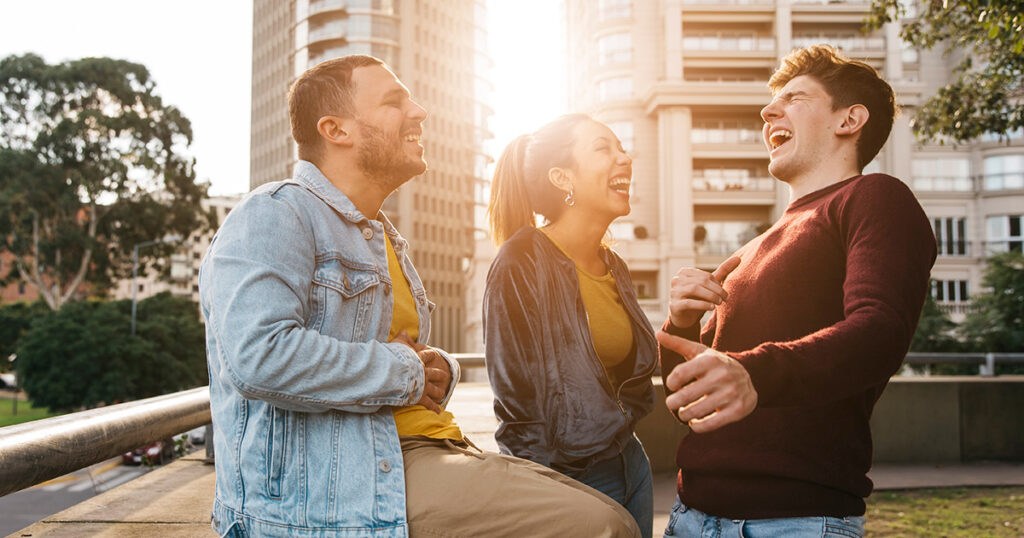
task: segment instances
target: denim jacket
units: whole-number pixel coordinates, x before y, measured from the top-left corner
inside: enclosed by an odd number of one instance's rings
[[[657,364],[658,348],[649,320],[641,310],[625,262],[608,248],[602,251],[632,325],[635,355],[631,368],[613,388],[595,351],[574,262],[565,256],[540,230],[525,226],[502,246],[490,268],[485,291],[483,316],[487,371],[494,394],[494,410],[499,423],[495,438],[502,451],[564,472],[581,470],[596,462],[618,455],[632,436],[636,423],[653,409],[655,395],[651,378]]]
[[[421,363],[414,350],[400,343],[387,343],[393,308],[392,286],[387,264],[385,237],[391,239],[415,299],[421,343],[429,337],[431,303],[407,254],[408,246],[387,219],[367,219],[312,163],[298,161],[293,179],[267,184],[253,191],[231,211],[211,244],[199,272],[201,304],[207,323],[207,350],[216,460],[216,491],[212,527],[225,536],[407,536],[403,458],[391,408],[417,402],[425,385]],[[458,364],[442,352],[453,372],[450,393],[459,376]]]

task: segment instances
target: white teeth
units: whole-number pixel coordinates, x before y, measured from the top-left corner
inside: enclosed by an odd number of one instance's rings
[[[609,187],[613,189],[620,190],[628,190],[631,181],[630,178],[624,177],[618,177],[610,180],[609,183]]]
[[[403,138],[407,141],[414,142],[419,142],[420,140],[420,135],[411,134],[407,135]]]
[[[773,148],[776,148],[793,138],[793,133],[786,129],[779,129],[779,130],[772,132],[769,137],[769,141]]]

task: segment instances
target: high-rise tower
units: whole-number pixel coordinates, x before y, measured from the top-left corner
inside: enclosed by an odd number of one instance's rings
[[[297,157],[290,131],[287,108],[287,90],[292,81],[305,70],[321,61],[348,54],[369,54],[386,61],[409,88],[415,100],[428,110],[423,139],[429,171],[404,185],[384,203],[384,210],[411,244],[411,254],[426,287],[429,298],[436,303],[431,344],[453,351],[463,350],[465,272],[473,253],[474,190],[483,179],[488,160],[483,143],[490,136],[487,124],[489,118],[486,39],[486,9],[484,0],[254,0],[251,162],[251,187],[289,176]]]

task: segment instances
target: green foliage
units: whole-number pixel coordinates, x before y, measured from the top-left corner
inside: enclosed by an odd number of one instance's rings
[[[51,65],[33,54],[0,58],[0,249],[15,254],[15,267],[0,284],[20,279],[36,287],[53,310],[77,296],[86,281],[93,293],[102,293],[116,279],[130,275],[133,245],[175,233],[185,238],[204,224],[199,203],[206,195],[207,184],[196,184],[192,158],[181,153],[192,140],[191,124],[176,107],[163,104],[144,65],[106,58],[88,58]],[[153,260],[165,259],[174,246],[161,243],[141,253]],[[147,258],[143,258],[140,268],[145,273]]]
[[[38,320],[22,338],[18,346],[16,366],[22,387],[34,403],[59,412],[148,397],[200,386],[206,382],[204,331],[195,304],[186,299],[175,298],[166,293],[138,302],[137,336],[130,336],[130,301],[121,301],[104,303],[91,301],[70,303],[60,310]]]
[[[973,348],[996,352],[1024,352],[1024,255],[1019,252],[1007,252],[988,258],[983,283],[990,291],[976,296],[972,299],[974,310],[967,318],[961,328]]]
[[[9,369],[8,357],[15,352],[18,340],[29,328],[33,320],[38,317],[46,314],[49,310],[44,303],[38,302],[33,303],[21,302],[0,305],[0,372]]]
[[[956,324],[950,320],[947,314],[941,310],[930,294],[928,294],[910,347],[910,351],[917,352],[954,352],[962,350],[960,344],[954,336]]]
[[[968,141],[986,133],[1005,134],[1024,128],[1024,45],[1024,3],[1018,0],[885,0],[872,0],[871,10],[865,25],[867,29],[877,29],[887,22],[902,19],[901,38],[910,45],[922,49],[930,49],[940,43],[945,45],[947,54],[955,52],[962,58],[954,71],[955,80],[943,87],[920,108],[912,122],[915,133],[922,140],[934,139],[941,135],[957,141]],[[907,10],[908,3],[918,12],[915,19]]]

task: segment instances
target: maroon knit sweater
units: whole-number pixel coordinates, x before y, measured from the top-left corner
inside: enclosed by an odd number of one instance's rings
[[[898,370],[911,341],[927,290],[930,269],[936,257],[936,242],[927,218],[911,191],[900,180],[880,173],[848,179],[802,197],[792,203],[778,222],[738,251],[743,261],[724,283],[730,298],[718,307],[700,334],[700,342],[739,360],[747,370],[758,394],[758,406],[749,417],[709,433],[686,435],[677,450],[678,492],[682,503],[713,515],[735,519],[862,515],[873,484],[866,476],[872,457],[869,417],[890,376]],[[666,375],[683,358],[661,347],[662,372]],[[666,322],[666,331],[696,340],[698,327],[677,328]]]

